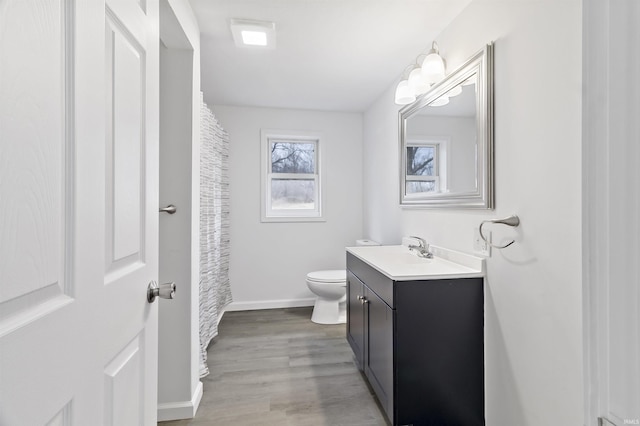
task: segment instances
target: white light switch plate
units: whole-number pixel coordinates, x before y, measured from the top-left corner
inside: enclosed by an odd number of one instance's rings
[[[491,257],[491,248],[489,244],[482,240],[480,235],[479,228],[474,228],[474,245],[473,243],[474,251],[478,254],[487,257]],[[491,232],[485,229],[484,234],[488,242],[491,242]]]

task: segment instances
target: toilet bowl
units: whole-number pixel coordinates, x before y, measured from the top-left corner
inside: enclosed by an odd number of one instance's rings
[[[314,307],[311,319],[314,323],[323,324],[340,324],[346,322],[346,272],[343,268],[342,270],[327,270],[311,272],[307,274],[306,281],[308,288],[317,296]]]
[[[316,323],[321,324],[337,324],[346,323],[346,270],[322,270],[308,273],[306,280],[307,286],[317,297],[315,303],[311,320]],[[375,241],[364,239],[356,240],[356,246],[374,246],[380,244]]]

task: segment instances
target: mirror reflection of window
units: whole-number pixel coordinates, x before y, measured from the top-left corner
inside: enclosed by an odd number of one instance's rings
[[[438,168],[439,158],[437,145],[424,144],[417,146],[407,146],[407,175],[406,194],[412,194],[439,191],[438,178]]]
[[[425,146],[407,147],[407,174],[415,176],[435,176],[437,167],[437,147],[434,145],[429,145]]]
[[[406,186],[406,193],[409,194],[436,192],[437,188],[435,181],[423,182],[422,180],[421,182],[409,181]]]
[[[432,196],[438,193],[468,193],[477,191],[477,171],[476,166],[477,138],[476,78],[475,72],[469,78],[454,86],[442,95],[419,110],[406,120],[406,157],[407,177],[404,183],[406,194]],[[428,151],[425,147],[413,152],[416,139],[432,141],[442,139],[448,141],[446,146],[441,146],[438,155],[442,156],[443,149],[447,149],[449,162],[445,163],[439,158],[432,163],[436,169],[431,175],[441,178],[439,183],[423,183],[419,184],[408,176],[415,175]]]

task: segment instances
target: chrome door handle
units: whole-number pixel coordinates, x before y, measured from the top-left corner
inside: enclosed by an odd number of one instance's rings
[[[173,299],[176,291],[176,286],[174,282],[166,283],[158,285],[156,281],[151,281],[148,286],[147,293],[147,299],[148,303],[153,303],[157,297],[168,299]]]
[[[159,209],[159,212],[164,212],[169,214],[173,214],[176,213],[177,209],[174,205],[171,204],[167,206]]]

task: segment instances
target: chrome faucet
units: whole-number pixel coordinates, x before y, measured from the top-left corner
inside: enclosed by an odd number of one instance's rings
[[[408,248],[416,251],[418,256],[421,257],[430,259],[433,258],[433,254],[429,250],[429,244],[422,238],[414,236],[409,237],[418,241],[418,245],[409,245]]]

